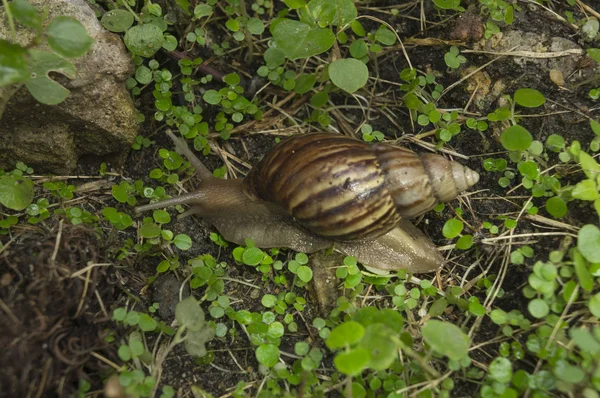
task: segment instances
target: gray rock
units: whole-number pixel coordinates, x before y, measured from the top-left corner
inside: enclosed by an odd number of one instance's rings
[[[118,36],[104,29],[85,0],[29,0],[38,9],[48,8],[49,17],[45,23],[49,23],[52,17],[63,15],[72,16],[80,21],[94,40],[94,45],[86,56],[69,60],[76,66],[77,76],[73,81],[60,74],[51,75],[55,80],[71,91],[66,101],[56,106],[40,105],[23,86],[11,97],[0,120],[0,167],[12,169],[17,161],[22,161],[39,172],[48,172],[58,174],[68,174],[76,168],[78,159],[85,155],[98,155],[109,161],[118,162],[124,159],[137,133],[136,110],[124,83],[134,70],[132,58]],[[33,35],[29,31],[19,26],[18,40],[21,44],[28,43]],[[9,37],[8,24],[0,24],[0,39]],[[0,89],[0,98],[9,98],[14,87]],[[0,7],[0,20],[5,20],[4,10]]]

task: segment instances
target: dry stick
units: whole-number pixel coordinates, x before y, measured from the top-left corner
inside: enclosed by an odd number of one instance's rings
[[[86,276],[84,280],[84,287],[75,316],[76,317],[78,317],[83,307],[89,286],[92,269],[91,267],[86,267],[87,269]]]
[[[538,215],[534,215],[528,214],[523,217],[534,222],[538,222],[552,227],[566,229],[574,232],[578,232],[579,228],[575,226],[568,224],[555,220],[550,219],[543,216]]]
[[[577,4],[587,11],[593,15],[597,18],[600,19],[600,14],[589,6],[584,3],[580,0],[576,0]]]
[[[461,52],[465,53],[486,54],[501,56],[509,56],[540,59],[553,58],[563,57],[573,55],[581,55],[586,52],[582,49],[568,49],[563,51],[551,52],[535,52],[522,50],[522,51],[495,52],[493,51],[471,50],[464,50]]]

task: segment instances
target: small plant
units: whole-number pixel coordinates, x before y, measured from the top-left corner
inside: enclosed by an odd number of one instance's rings
[[[448,52],[444,56],[444,60],[447,66],[452,69],[456,69],[467,62],[466,58],[462,55],[460,55],[460,51],[456,46],[452,46]]]
[[[0,78],[0,87],[16,84],[24,84],[35,99],[44,104],[55,105],[64,101],[70,93],[67,89],[49,77],[49,72],[58,72],[71,79],[75,79],[75,69],[73,65],[68,59],[81,57],[89,51],[93,43],[82,24],[72,17],[60,16],[54,18],[46,25],[43,15],[35,7],[25,0],[14,0],[9,4],[4,1],[4,8],[10,34],[8,40],[0,39],[0,69],[4,70]],[[15,21],[35,33],[31,41],[22,45],[17,42],[18,33],[16,28]],[[0,118],[6,104],[11,94],[0,103]],[[45,41],[52,51],[43,51],[38,48]]]

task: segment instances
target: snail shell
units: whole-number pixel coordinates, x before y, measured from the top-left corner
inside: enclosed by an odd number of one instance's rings
[[[435,154],[417,154],[404,148],[382,143],[371,146],[364,142],[343,136],[323,133],[297,135],[284,141],[264,157],[245,179],[243,185],[245,193],[252,199],[259,199],[279,205],[299,223],[311,232],[331,239],[343,241],[374,238],[383,235],[396,227],[402,218],[413,218],[431,209],[439,202],[447,202],[476,183],[480,177],[475,171]]]

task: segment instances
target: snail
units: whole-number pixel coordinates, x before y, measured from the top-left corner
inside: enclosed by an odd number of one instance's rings
[[[201,182],[194,192],[136,208],[137,213],[182,204],[191,204],[191,208],[178,217],[196,215],[210,222],[227,241],[242,245],[248,237],[252,239],[257,247],[266,248],[274,247],[289,248],[299,252],[311,253],[332,247],[346,255],[351,255],[370,269],[386,271],[404,269],[413,272],[429,272],[443,265],[443,258],[431,240],[407,220],[431,210],[437,203],[450,201],[479,181],[479,173],[436,154],[418,154],[407,149],[385,143],[369,144],[352,138],[330,133],[311,133],[292,136],[276,146],[242,179],[221,179],[214,177],[188,147],[185,141],[168,130],[167,133],[174,142],[177,151],[185,156],[196,170]]]

